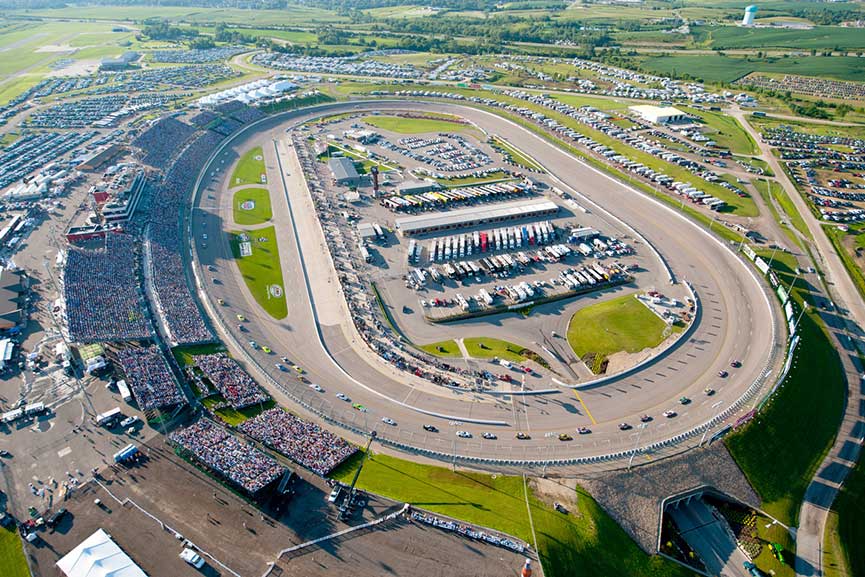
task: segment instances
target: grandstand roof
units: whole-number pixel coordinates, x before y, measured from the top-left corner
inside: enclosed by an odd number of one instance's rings
[[[143,570],[127,555],[120,548],[104,530],[100,528],[65,556],[59,560],[56,564],[67,577],[147,577]]]
[[[427,231],[438,230],[463,226],[472,226],[489,222],[497,222],[505,220],[529,218],[544,214],[552,214],[558,211],[558,205],[548,200],[540,199],[530,199],[485,206],[471,206],[466,208],[444,212],[428,213],[396,219],[396,227],[405,235]]]

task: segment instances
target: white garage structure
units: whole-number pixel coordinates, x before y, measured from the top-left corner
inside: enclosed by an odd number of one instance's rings
[[[644,120],[653,124],[667,124],[681,122],[688,120],[689,118],[687,114],[673,107],[660,107],[652,105],[636,105],[629,107],[629,110],[641,116]]]
[[[55,564],[68,577],[147,577],[144,571],[127,555],[120,548],[104,530],[100,528]]]

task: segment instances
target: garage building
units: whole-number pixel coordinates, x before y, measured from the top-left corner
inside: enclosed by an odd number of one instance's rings
[[[560,208],[553,202],[542,199],[531,199],[480,207],[476,206],[445,212],[438,212],[400,218],[396,219],[396,227],[403,236],[409,236],[475,226],[484,224],[534,218],[556,214]]]
[[[328,164],[336,184],[347,186],[356,186],[360,184],[361,179],[355,167],[354,163],[351,159],[344,157],[336,157],[330,160]]]
[[[673,107],[660,107],[652,105],[636,105],[629,107],[629,110],[641,116],[644,120],[653,124],[667,124],[683,122],[689,120],[689,116],[685,113]]]

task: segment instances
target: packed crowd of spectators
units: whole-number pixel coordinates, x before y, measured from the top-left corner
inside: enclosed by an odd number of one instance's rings
[[[145,151],[144,162],[154,167],[161,168],[167,165],[178,150],[196,131],[195,127],[168,116],[157,121],[135,139],[132,145]]]
[[[206,131],[194,138],[178,157],[165,176],[162,184],[157,189],[151,207],[148,239],[150,250],[150,267],[158,307],[172,340],[179,344],[189,344],[213,340],[213,335],[207,327],[187,285],[181,251],[182,241],[178,215],[182,214],[199,170],[222,139],[218,134]]]
[[[189,452],[199,461],[248,493],[254,495],[280,477],[286,471],[273,458],[240,441],[225,430],[211,421],[202,418],[190,426],[173,432],[168,438]]]
[[[272,408],[239,425],[240,430],[256,440],[286,456],[293,461],[311,470],[323,477],[357,451],[356,447],[314,423],[306,421],[279,408]]]
[[[69,247],[63,277],[63,290],[69,334],[72,340],[78,342],[133,340],[149,338],[150,334],[137,289],[135,260],[136,256],[134,239],[130,234],[114,233],[106,236],[104,247],[98,250],[88,250],[75,247]]]
[[[117,357],[126,379],[141,410],[145,411],[179,404],[184,402],[184,398],[174,377],[166,361],[158,347],[150,345],[143,347],[126,348],[118,351]]]
[[[476,529],[468,525],[417,511],[412,511],[410,519],[448,531],[452,531],[466,537],[509,549],[518,553],[524,553],[526,549],[525,545],[509,538],[497,535]]]
[[[239,409],[268,401],[270,397],[262,390],[258,386],[249,374],[233,359],[224,353],[217,353],[206,355],[194,356],[195,365],[203,372],[206,377],[219,391],[233,408]]]

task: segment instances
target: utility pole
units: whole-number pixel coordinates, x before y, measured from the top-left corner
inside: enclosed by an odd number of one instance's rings
[[[374,429],[371,433],[365,448],[363,456],[349,488],[348,494],[339,510],[339,518],[343,521],[347,519],[349,512],[349,508],[355,497],[356,493],[356,484],[358,480],[364,464],[369,455],[369,450],[372,442],[377,437],[377,433]]]

